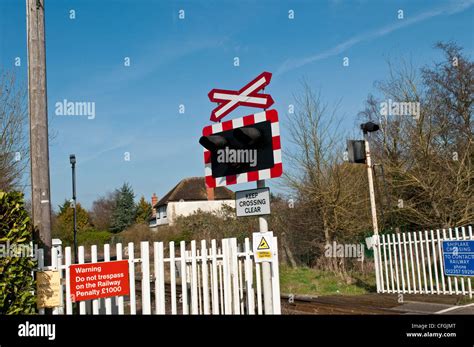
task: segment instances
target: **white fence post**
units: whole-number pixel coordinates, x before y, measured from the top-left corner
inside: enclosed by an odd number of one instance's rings
[[[52,313],[53,315],[57,315],[64,314],[64,300],[63,271],[62,260],[63,262],[62,247],[62,242],[59,240],[53,239],[53,246],[51,250],[51,259],[52,269],[58,272],[60,280],[59,300],[60,302],[59,306],[53,308]]]
[[[129,275],[130,297],[130,314],[135,316],[136,312],[136,300],[135,279],[135,265],[134,250],[134,246],[133,242],[129,242],[127,247],[129,259]]]
[[[211,240],[211,241],[212,273],[212,294],[211,292],[212,298],[212,314],[216,315],[219,314],[219,302],[218,275],[217,256],[217,252],[216,241],[215,239]]]
[[[222,245],[223,267],[223,272],[224,306],[224,310],[225,314],[232,314],[232,293],[230,273],[230,254],[229,239],[222,239]]]
[[[218,254],[220,255],[221,259],[220,263],[218,266],[219,284],[219,288],[220,308],[220,314],[224,314],[225,313],[225,309],[224,288],[224,279],[223,270],[224,264],[222,248],[218,248]]]
[[[397,247],[397,244],[395,236],[395,234],[392,234],[393,250],[393,256],[395,267],[396,280],[396,284],[397,292],[400,292],[399,273],[398,268]]]
[[[171,299],[171,313],[174,315],[178,314],[177,313],[176,290],[176,272],[175,251],[174,242],[173,241],[169,242],[169,255],[170,263],[169,267],[170,269],[170,273]]]
[[[436,287],[437,294],[441,294],[440,290],[438,278],[438,264],[436,254],[435,241],[434,232],[435,231],[431,230],[431,240],[433,259],[434,271]]]
[[[207,253],[206,240],[201,240],[201,253],[202,261],[201,265],[202,271],[202,286],[203,308],[203,313],[207,315],[208,314],[210,314],[209,291],[209,280],[208,282],[209,277],[208,270]]]
[[[142,290],[141,294],[142,300],[142,314],[151,314],[151,300],[150,289],[151,291],[150,282],[150,276],[149,253],[149,241],[142,241],[140,244],[141,262],[142,284]]]
[[[447,278],[448,285],[448,289],[450,296],[452,293],[452,289],[451,276],[446,276]],[[444,228],[443,231],[443,240],[447,240],[446,230]],[[444,263],[444,258],[443,260],[443,265]],[[444,271],[443,272],[444,274]]]
[[[447,293],[445,283],[444,264],[443,254],[442,247],[442,243],[440,235],[440,231],[438,228],[436,233],[437,237],[438,249],[439,255],[440,275],[442,284],[443,294],[445,294]]]
[[[388,293],[390,289],[389,274],[388,270],[387,253],[387,246],[386,242],[385,235],[382,235],[383,256],[383,257],[385,268],[385,277],[386,289],[384,289],[383,285],[383,281],[381,282],[382,284],[383,292],[387,291]]]
[[[192,273],[191,280],[191,312],[193,315],[198,314],[198,288],[197,269],[196,256],[197,258],[196,245],[196,241],[192,239],[191,244],[191,269]]]
[[[188,297],[187,279],[186,272],[187,268],[186,259],[186,248],[185,241],[181,241],[180,243],[180,247],[181,273],[180,272],[181,277],[182,293],[181,292],[182,308],[182,313],[185,315],[189,314]]]
[[[73,310],[71,293],[70,282],[70,274],[71,258],[72,260],[71,253],[71,247],[66,247],[65,250],[65,269],[66,287],[65,291],[66,301],[66,314],[71,315],[73,314]]]
[[[402,234],[403,244],[404,256],[405,264],[406,278],[407,288],[407,292],[410,293],[411,293],[411,288],[410,277],[409,266],[407,250],[407,246],[406,233],[404,233]],[[402,270],[403,272],[403,268],[402,266]]]
[[[155,310],[156,314],[166,314],[165,301],[165,289],[164,266],[164,257],[163,242],[154,242],[154,261],[155,283]]]
[[[272,268],[272,277],[273,299],[273,314],[281,314],[281,303],[280,292],[279,273],[279,269],[278,248],[278,244],[277,237],[274,237],[273,240],[274,250],[274,254],[272,264],[271,262]]]
[[[415,266],[413,258],[413,244],[411,236],[411,233],[407,233],[408,237],[409,247],[410,257],[411,271],[412,277],[411,277],[413,285],[413,293],[417,294],[416,293],[416,283],[415,270]]]
[[[256,263],[255,265],[256,269],[256,273],[257,293],[257,311],[259,315],[262,315],[263,313],[262,300],[262,293],[261,274],[261,270],[260,263]]]
[[[245,238],[245,276],[247,296],[247,313],[253,315],[255,314],[255,304],[254,300],[253,281],[253,263],[250,254],[251,250],[250,249],[250,243],[249,238]]]
[[[242,269],[243,261],[241,258],[237,257],[238,266],[239,286],[240,306],[240,312],[241,314],[245,314],[245,305],[244,295],[243,278],[243,273]]]
[[[105,303],[106,315],[111,315],[112,313],[112,302],[110,297],[106,298],[105,299]],[[110,245],[108,244],[104,244],[104,260],[105,262],[109,262],[110,260]]]
[[[59,271],[58,264],[58,251],[56,247],[54,245],[51,249],[51,267],[50,269],[54,271]],[[59,314],[59,310],[58,307],[54,307],[52,310],[52,314],[54,315],[58,315]],[[60,306],[62,303],[61,301]],[[60,278],[62,277],[61,275]]]
[[[397,236],[398,247],[399,257],[400,273],[402,281],[402,290],[401,288],[402,293],[405,293],[405,279],[404,275],[403,262],[402,249],[400,233],[398,233]]]
[[[430,291],[433,295],[434,291],[434,290],[432,278],[431,261],[430,250],[428,239],[429,239],[428,232],[429,231],[425,230],[425,242],[427,258],[428,272],[430,287],[431,288]]]
[[[85,263],[85,259],[84,248],[83,246],[79,246],[78,249],[78,258],[79,264],[83,264]],[[79,304],[79,311],[80,315],[85,315],[86,313],[86,302],[84,301],[80,301]]]
[[[461,286],[461,294],[465,295],[466,293],[465,288],[465,284],[464,277],[462,277],[460,278]],[[455,238],[456,240],[460,240],[461,238],[459,234],[459,230],[456,226],[455,231]]]
[[[92,263],[96,263],[98,262],[97,255],[97,245],[92,245],[91,248],[91,261]],[[99,299],[95,299],[93,300],[92,301],[92,311],[93,315],[98,315],[99,313]]]
[[[122,296],[120,296],[116,298],[117,302],[117,307],[119,316],[124,314],[124,297]],[[123,259],[122,246],[122,244],[121,243],[117,243],[116,246],[116,257],[118,261]]]
[[[454,283],[455,293],[456,295],[459,294],[458,279],[457,277],[454,277]],[[453,237],[452,228],[447,229],[449,230],[449,239],[451,240],[455,239]]]
[[[239,292],[238,275],[237,252],[237,243],[235,238],[231,238],[229,241],[230,245],[230,268],[232,288],[234,308],[233,314],[240,314],[240,303]]]

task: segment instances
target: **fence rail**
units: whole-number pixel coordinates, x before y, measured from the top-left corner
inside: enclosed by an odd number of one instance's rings
[[[433,294],[466,295],[472,298],[473,293],[471,278],[459,276],[446,276],[444,272],[442,241],[449,240],[474,240],[472,226],[466,227],[443,229],[380,235],[377,242],[378,246],[375,255],[379,273],[377,284],[377,291],[383,293]]]
[[[130,293],[127,297],[116,297],[79,302],[74,311],[70,285],[71,247],[64,247],[64,255],[61,246],[52,249],[52,266],[44,267],[43,251],[39,249],[39,270],[47,269],[60,271],[61,287],[60,296],[61,306],[53,309],[53,314],[72,314],[76,312],[80,314],[162,314],[264,314],[263,301],[261,267],[254,260],[250,240],[246,238],[243,245],[239,247],[235,238],[221,240],[220,245],[212,239],[209,246],[203,239],[198,246],[197,241],[175,243],[169,242],[165,258],[165,246],[163,242],[141,242],[139,248],[140,258],[135,257],[136,248],[134,243],[129,243],[125,249],[120,242],[115,245],[115,260],[128,259],[129,265]],[[271,267],[272,297],[277,299],[272,302],[274,314],[281,314],[277,241],[275,236],[274,241],[275,247],[274,260]],[[98,247],[94,244],[90,249],[90,263],[96,263],[98,259]],[[103,261],[111,261],[111,245],[105,244],[103,248]],[[85,246],[79,246],[78,251],[78,264],[85,264]]]

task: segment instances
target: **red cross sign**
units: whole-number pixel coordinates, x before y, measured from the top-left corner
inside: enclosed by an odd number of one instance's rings
[[[212,121],[217,122],[227,115],[239,106],[245,106],[261,108],[269,108],[274,102],[273,98],[268,94],[259,94],[258,92],[270,83],[272,75],[270,72],[263,72],[253,80],[238,91],[218,89],[212,89],[208,95],[211,102],[216,102],[220,104],[212,111],[210,119]]]

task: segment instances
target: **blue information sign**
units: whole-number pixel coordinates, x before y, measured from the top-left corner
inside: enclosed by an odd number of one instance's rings
[[[443,247],[444,267],[445,275],[452,276],[474,276],[474,240],[451,240],[442,242]]]

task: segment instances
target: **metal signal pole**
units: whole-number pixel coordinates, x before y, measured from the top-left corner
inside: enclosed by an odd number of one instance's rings
[[[271,263],[265,260],[262,264],[262,278],[263,286],[264,308],[264,314],[273,314],[273,293],[272,288]],[[266,216],[259,216],[259,232],[268,232],[268,224]],[[265,180],[257,180],[257,188],[265,188]],[[275,300],[279,300],[276,297]]]
[[[367,167],[369,188],[369,193],[370,197],[372,220],[373,224],[374,236],[375,240],[373,248],[374,248],[374,258],[376,278],[377,292],[380,288],[380,272],[378,258],[379,260],[379,234],[377,217],[374,186],[373,177],[373,166],[370,151],[368,135],[368,130],[363,129],[365,145],[365,151]]]
[[[39,229],[39,237],[45,251],[45,262],[49,265],[52,244],[51,233],[51,214],[50,191],[49,160],[47,102],[46,69],[44,13],[44,0],[26,0],[27,12],[27,43],[28,65],[28,90],[30,133],[30,148],[33,224]]]
[[[377,218],[375,198],[375,194],[373,178],[373,167],[370,152],[368,137],[368,133],[364,131],[365,150],[367,166],[368,177],[369,185],[369,191],[371,207],[372,220],[373,224],[374,234],[378,236],[378,223]]]

